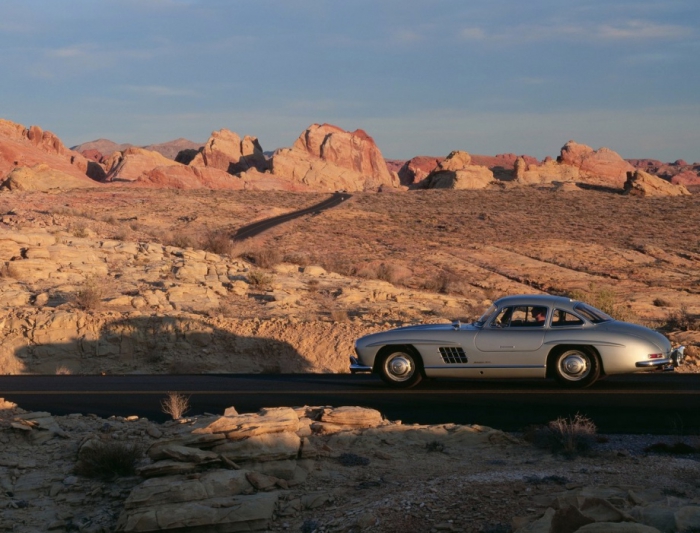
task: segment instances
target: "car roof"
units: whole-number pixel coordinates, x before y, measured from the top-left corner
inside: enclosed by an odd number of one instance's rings
[[[528,295],[519,295],[507,296],[498,299],[493,303],[500,307],[514,305],[520,305],[547,306],[551,307],[558,306],[569,308],[577,301],[569,298],[544,294],[532,294]]]

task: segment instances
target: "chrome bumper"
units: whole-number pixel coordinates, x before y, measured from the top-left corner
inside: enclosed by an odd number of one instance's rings
[[[671,351],[670,356],[667,358],[637,362],[635,366],[639,368],[668,370],[671,370],[683,364],[685,357],[684,351],[686,346],[679,346]]]
[[[350,356],[350,371],[352,374],[361,373],[372,373],[372,367],[361,364],[357,358],[353,356]]]

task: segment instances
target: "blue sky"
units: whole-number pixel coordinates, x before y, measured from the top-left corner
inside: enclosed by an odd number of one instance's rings
[[[258,137],[265,151],[291,144],[309,124],[328,122],[349,130],[362,128],[373,137],[386,158],[407,158],[416,155],[445,155],[456,148],[477,154],[525,153],[539,157],[556,154],[569,138],[595,147],[606,146],[625,156],[700,162],[700,3],[696,0],[423,0],[3,0],[0,22],[0,117],[27,125],[36,124],[59,135],[68,146],[102,137],[122,143],[149,144],[181,137],[204,142],[212,131],[224,128]]]

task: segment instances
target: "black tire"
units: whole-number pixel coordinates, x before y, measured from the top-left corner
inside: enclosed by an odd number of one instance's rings
[[[377,368],[382,380],[390,386],[396,388],[410,388],[415,386],[423,380],[422,362],[419,355],[413,350],[407,347],[397,346],[386,350],[380,354],[377,363]]]
[[[585,347],[567,347],[569,348],[559,350],[554,354],[552,359],[553,371],[560,384],[568,388],[585,388],[590,386],[599,378],[601,371],[601,366],[597,354],[589,348]]]

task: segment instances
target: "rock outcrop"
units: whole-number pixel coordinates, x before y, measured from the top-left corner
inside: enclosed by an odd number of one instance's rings
[[[425,188],[434,189],[482,189],[493,183],[494,179],[493,173],[486,167],[471,164],[471,157],[467,152],[459,151],[453,151],[442,161],[438,165],[425,179]]]
[[[350,191],[377,190],[382,187],[395,187],[399,185],[398,177],[390,173],[380,152],[372,138],[363,131],[347,132],[335,126],[314,124],[304,131],[291,148],[278,150],[271,158],[271,168],[274,175],[302,183],[316,190],[327,191],[342,189]]]
[[[682,185],[676,185],[640,170],[636,170],[627,173],[627,179],[624,185],[624,190],[626,194],[645,197],[668,196],[685,196],[691,193]]]
[[[49,167],[49,165],[43,163],[30,167],[17,167],[10,172],[0,186],[0,188],[5,188],[10,190],[31,191],[46,191],[50,190],[95,187],[101,186],[100,184],[86,176],[78,176],[71,174]]]
[[[211,137],[189,164],[190,166],[194,166],[215,168],[233,174],[243,172],[249,169],[255,169],[262,173],[268,169],[268,164],[257,138],[246,136],[242,139],[235,133],[227,129],[212,132]]]
[[[398,174],[401,184],[413,188],[419,185],[438,165],[444,158],[428,156],[417,156],[404,163],[402,167],[398,170]]]
[[[132,147],[122,151],[113,153],[104,163],[106,170],[106,181],[134,182],[146,176],[150,172],[157,167],[180,166],[181,164],[169,159],[157,152],[146,150],[142,148]]]
[[[0,118],[0,179],[5,177],[14,167],[33,167],[40,164],[45,164],[54,169],[78,178],[84,178],[88,172],[89,163],[87,159],[77,152],[67,149],[56,135],[37,126],[26,127]]]

